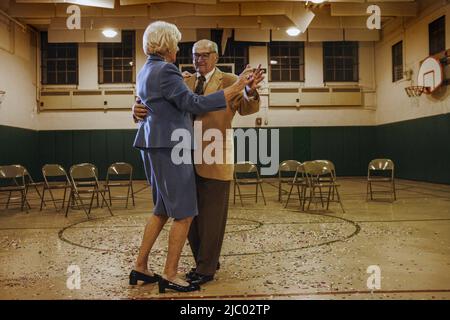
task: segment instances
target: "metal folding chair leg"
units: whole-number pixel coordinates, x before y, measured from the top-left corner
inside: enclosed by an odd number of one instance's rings
[[[330,209],[329,208],[329,206],[331,198],[331,194],[332,186],[329,186],[328,194],[327,199],[327,203],[326,210]],[[334,188],[333,190],[333,195],[334,193]]]
[[[303,193],[302,199],[303,197],[302,211],[305,211],[306,197],[308,186],[306,186],[306,185],[302,187],[302,195]]]
[[[45,196],[45,189],[46,191],[45,187],[44,187],[41,200],[40,207],[39,211],[42,211],[43,204],[43,200]]]
[[[128,186],[127,195],[126,202],[126,206],[124,207],[128,208],[128,204],[130,195],[130,186]]]
[[[49,192],[51,196],[53,204],[56,210],[59,211],[59,210],[56,206],[56,202],[52,192],[50,188],[49,191]],[[45,200],[43,196],[43,201],[45,206]]]
[[[9,205],[11,197],[12,192],[10,190],[9,192],[8,199],[5,206],[5,209],[8,209],[9,207]]]
[[[100,194],[100,195],[103,199],[104,200],[105,200],[106,205],[111,216],[114,216],[110,207],[108,203],[105,198],[104,193],[105,192],[99,191],[97,193],[97,197],[99,192]]]
[[[107,189],[109,198],[110,205],[112,206],[112,200],[110,187],[108,185]]]
[[[65,202],[67,190],[69,188],[64,188],[64,193],[63,200],[61,208],[62,211],[64,208]],[[69,190],[70,192],[70,189]]]
[[[392,189],[394,197],[394,202],[396,199],[396,194],[395,183],[393,179],[392,181]]]
[[[308,211],[310,209],[310,205],[312,201],[312,200],[315,196],[315,190],[314,192],[315,187],[313,186],[311,186],[310,189],[310,195],[307,209]]]
[[[281,202],[282,202],[281,191],[282,191],[281,186],[281,181],[279,182],[278,191],[278,201]]]
[[[337,187],[335,186],[336,195],[338,199],[340,205],[343,212],[344,213],[345,213],[345,209],[344,209],[342,201]]]
[[[135,206],[135,204],[134,191],[132,181],[130,185],[131,187],[131,194],[133,206]]]
[[[289,192],[288,195],[286,202],[284,207],[286,208],[290,199],[290,198],[294,184],[291,184],[291,187]]]
[[[302,207],[303,199],[303,185],[302,187],[302,191],[300,191],[300,187],[297,183],[297,190],[299,202],[300,207]]]
[[[263,196],[264,205],[266,205],[265,195],[264,194],[262,186],[262,183],[258,183],[259,186],[261,190],[262,198]]]
[[[239,192],[239,197],[241,204],[242,208],[244,206],[243,203],[242,196],[239,184],[237,184],[238,194]]]
[[[324,208],[323,196],[321,187],[319,186],[320,199],[321,201],[322,208]]]
[[[68,215],[69,207],[71,206],[71,202],[73,202],[73,194],[72,190],[70,190],[69,195],[69,197],[66,209],[65,217],[69,216]]]
[[[75,193],[75,194],[78,198],[77,202],[78,201],[79,201],[81,206],[83,209],[88,219],[90,219],[90,215],[89,217],[90,209],[89,212],[87,211],[84,203],[80,195],[76,192]]]

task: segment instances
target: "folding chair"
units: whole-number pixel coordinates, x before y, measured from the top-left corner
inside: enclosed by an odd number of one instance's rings
[[[87,163],[80,164],[74,165],[70,168],[71,193],[70,194],[69,203],[66,210],[66,217],[67,217],[70,205],[73,202],[78,201],[81,206],[89,220],[94,197],[99,195],[103,198],[102,203],[105,202],[108,209],[112,217],[113,214],[109,205],[105,198],[106,188],[100,186],[97,176],[96,168],[93,164]],[[82,197],[85,194],[91,194],[89,208],[87,209]]]
[[[26,167],[23,166],[19,164],[13,165],[24,170],[24,177],[26,188],[26,203],[31,210],[31,207],[28,201],[28,192],[30,188],[30,187],[34,187],[35,190],[39,198],[39,200],[42,200],[42,196],[38,188],[39,187],[44,184],[43,183],[34,181]]]
[[[234,185],[233,202],[235,205],[236,192],[236,188],[238,189],[239,197],[240,197],[241,205],[243,206],[242,197],[253,197],[253,194],[242,194],[241,191],[240,186],[245,185],[255,185],[255,192],[256,204],[258,200],[258,187],[260,188],[264,203],[266,206],[266,202],[262,186],[263,181],[260,177],[258,169],[256,165],[251,162],[242,162],[234,164]],[[241,179],[240,175],[245,175],[245,177]]]
[[[19,167],[14,165],[9,165],[7,166],[0,166],[0,193],[8,193],[5,209],[8,209],[11,200],[20,199],[21,211],[23,211],[24,205],[28,214],[28,208],[26,200],[27,187],[25,181],[25,171],[23,167]],[[20,193],[20,198],[16,197],[11,197],[14,192]]]
[[[323,208],[324,204],[323,200],[326,199],[327,201],[327,205],[326,210],[328,210],[330,202],[334,201],[339,203],[343,212],[345,212],[340,196],[338,189],[339,185],[336,183],[335,170],[334,166],[331,161],[325,160],[318,160],[314,161],[309,161],[304,163],[304,165],[307,181],[308,187],[310,191],[308,206],[308,211],[311,203],[315,200],[320,199]],[[324,197],[322,192],[322,188],[328,188],[328,194],[326,198]],[[337,195],[337,200],[331,199],[332,193]],[[316,189],[320,190],[319,191],[319,196],[316,195]]]
[[[45,191],[48,190],[50,194],[54,207],[58,211],[60,210],[56,205],[57,202],[62,200],[62,204],[61,209],[65,208],[64,207],[66,196],[66,190],[71,190],[71,184],[66,172],[64,168],[57,164],[45,164],[42,169],[42,174],[44,178],[44,184],[41,201],[40,210],[41,212],[45,199]],[[62,199],[55,199],[52,190],[63,190],[64,194]]]
[[[297,188],[297,192],[299,203],[300,201],[300,206],[304,212],[304,208],[306,196],[306,191],[308,186],[306,178],[305,171],[303,164],[301,164],[297,167],[294,178],[289,182],[287,183],[291,186],[288,195],[287,200],[284,207],[286,208],[289,202],[294,186]]]
[[[281,162],[279,166],[278,177],[278,201],[282,203],[282,191],[283,193],[282,186],[284,184],[288,184],[292,183],[292,182],[297,170],[297,167],[302,164],[299,161],[295,160],[288,160]]]
[[[332,202],[338,202],[340,205],[343,212],[345,213],[338,189],[341,186],[337,183],[337,179],[335,167],[333,162],[329,160],[314,160],[314,162],[321,164],[325,167],[329,168],[330,172],[330,174],[329,175],[321,176],[320,180],[322,184],[323,183],[328,183],[331,187],[331,196],[327,202],[327,208],[328,210],[329,203]],[[336,197],[337,199],[334,198]]]
[[[385,193],[387,192],[391,194],[391,200],[392,202],[396,200],[396,193],[394,173],[394,164],[392,160],[388,159],[375,159],[369,162],[368,169],[367,181],[366,196],[366,200],[368,200],[369,194],[370,191],[370,199],[373,200],[373,193]],[[387,183],[391,185],[389,191],[372,191],[372,183]],[[380,172],[385,175],[373,175],[377,172]]]
[[[126,199],[126,208],[128,208],[128,203],[131,195],[133,206],[135,206],[134,192],[133,187],[133,182],[132,177],[133,169],[132,165],[127,163],[122,162],[118,162],[111,165],[108,169],[106,178],[105,187],[108,193],[110,206],[112,206],[112,199]],[[127,187],[127,196],[119,196],[111,197],[111,187]],[[123,180],[117,180],[121,178]],[[112,178],[115,177],[116,179]]]

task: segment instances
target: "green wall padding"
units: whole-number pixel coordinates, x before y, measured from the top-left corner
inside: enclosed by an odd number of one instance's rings
[[[450,184],[450,114],[435,116],[416,119],[378,126],[376,131],[378,144],[376,157],[392,159],[396,166],[396,176],[401,178],[432,182]]]
[[[369,160],[376,158],[391,158],[396,165],[396,176],[400,178],[450,184],[450,114],[436,116],[377,126],[325,127],[298,127],[266,128],[270,131],[277,128],[280,134],[279,161],[294,159],[302,162],[313,159],[326,159],[334,161],[339,176],[366,176]],[[59,163],[68,170],[74,163],[90,162],[95,164],[99,169],[100,178],[105,178],[107,167],[114,162],[124,161],[134,165],[134,179],[145,179],[145,176],[140,153],[132,147],[136,130],[92,130],[36,131],[4,126],[0,126],[0,165],[19,163],[27,167],[35,180],[42,180],[41,167],[47,163]],[[246,153],[249,147],[247,142]],[[271,134],[269,133],[269,146]]]
[[[38,136],[37,132],[32,130],[5,126],[0,126],[0,165],[16,164],[20,164],[26,167],[32,176],[36,176],[38,168]]]

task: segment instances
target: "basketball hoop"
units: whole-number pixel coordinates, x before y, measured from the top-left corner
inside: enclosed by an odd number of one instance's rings
[[[428,87],[420,86],[410,86],[405,88],[406,94],[407,92],[408,97],[420,97],[425,91],[427,94],[428,90]]]

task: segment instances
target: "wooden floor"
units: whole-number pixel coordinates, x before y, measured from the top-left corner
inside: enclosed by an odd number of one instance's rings
[[[402,180],[397,181],[397,201],[390,203],[388,199],[366,202],[366,184],[364,178],[341,178],[341,193],[346,213],[334,202],[328,212],[313,204],[308,212],[301,212],[297,200],[292,200],[287,208],[277,201],[278,191],[275,180],[267,180],[264,184],[267,206],[260,199],[257,204],[251,199],[245,199],[243,208],[238,201],[233,205],[231,196],[229,216],[221,261],[222,266],[214,281],[204,285],[200,291],[186,294],[174,293],[158,294],[156,284],[128,286],[128,276],[136,257],[146,219],[152,213],[151,191],[141,182],[135,182],[136,206],[124,210],[124,202],[113,202],[114,217],[110,217],[105,209],[94,209],[91,221],[79,210],[71,211],[68,218],[49,205],[40,213],[36,193],[31,193],[30,203],[33,209],[27,214],[14,207],[0,210],[0,299],[175,299],[192,298],[227,299],[450,299],[450,186]],[[162,271],[167,241],[167,226],[162,233],[150,258],[149,264],[157,273]],[[368,266],[378,266],[381,272],[381,289],[368,289]],[[72,290],[67,287],[69,266],[77,266],[81,273],[81,288]],[[184,273],[194,265],[187,243],[180,266],[180,273]]]

